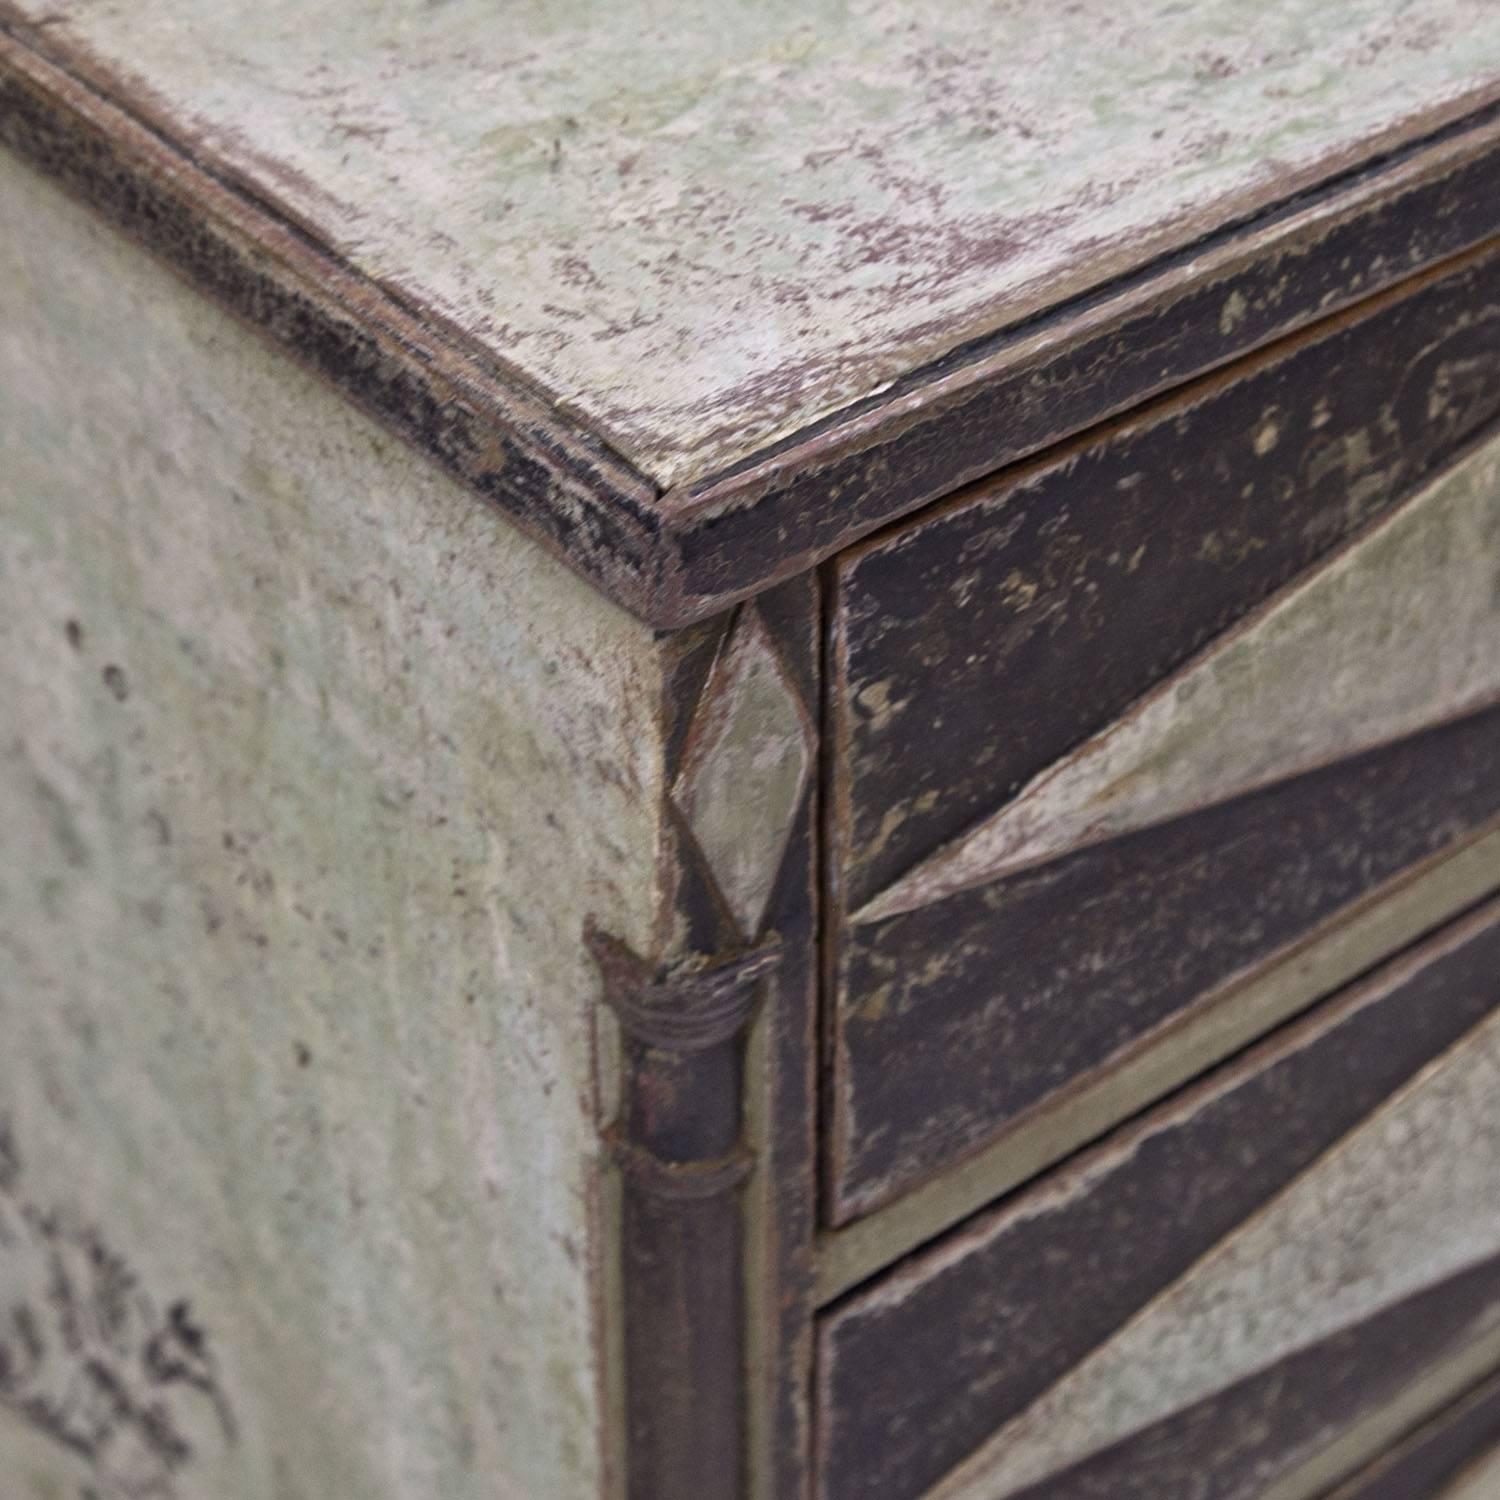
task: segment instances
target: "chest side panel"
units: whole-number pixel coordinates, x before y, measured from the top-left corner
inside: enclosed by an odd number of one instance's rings
[[[0,777],[0,1303],[26,1323],[0,1331],[0,1470],[25,1493],[247,1497],[593,1496],[602,1483],[592,1026],[597,979],[579,941],[586,912],[643,946],[650,940],[661,772],[656,651],[647,633],[315,383],[7,158],[0,159],[1,676],[6,707]]]

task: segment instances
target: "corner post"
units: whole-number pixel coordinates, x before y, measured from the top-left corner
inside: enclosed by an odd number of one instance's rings
[[[617,940],[594,929],[587,942],[604,978],[605,998],[621,1022],[625,1081],[619,1115],[608,1140],[621,1174],[628,1500],[740,1500],[746,1488],[744,1413],[745,1324],[744,1227],[741,1193],[752,1163],[741,1136],[745,1037],[767,978],[780,961],[775,942],[715,963],[654,969]]]

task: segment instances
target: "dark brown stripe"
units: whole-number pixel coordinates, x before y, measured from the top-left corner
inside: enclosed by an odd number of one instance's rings
[[[754,1463],[764,1466],[763,1487],[752,1491],[782,1500],[804,1500],[810,1493],[814,1248],[817,1216],[816,1141],[818,883],[815,852],[819,810],[818,788],[814,785],[800,811],[766,921],[781,943],[783,960],[772,979],[764,1017],[763,1072],[749,1080],[761,1092],[766,1126],[758,1147],[760,1210],[751,1223],[758,1276],[752,1279],[750,1315],[755,1321],[758,1364],[751,1374],[758,1421]],[[820,579],[814,572],[759,597],[756,605],[808,705],[818,705],[821,642]]]
[[[1428,1063],[1500,1005],[1500,912],[1492,907],[1343,998],[1284,1031],[1122,1131],[1028,1196],[982,1216],[838,1307],[822,1324],[819,1360],[822,1494],[829,1500],[913,1500],[1066,1373]]]
[[[1337,1335],[1291,1357],[1215,1397],[1162,1422],[1073,1469],[1016,1494],[1012,1500],[1161,1500],[1167,1496],[1196,1500],[1258,1500],[1268,1485],[1301,1466],[1357,1421],[1391,1401],[1427,1367],[1456,1351],[1500,1320],[1500,1259],[1490,1259]],[[1420,1491],[1401,1500],[1424,1500]]]
[[[850,910],[1013,795],[1023,784],[1093,733],[1257,604],[1415,491],[1500,411],[1500,249],[1199,385],[1063,453],[983,488],[839,562],[839,680],[833,689],[841,770],[840,850]]]
[[[1471,143],[1376,201],[1351,202],[1366,186],[1431,148],[1425,144],[1325,186],[1248,224],[1233,226],[1140,274],[964,349],[748,465],[665,497],[680,513],[685,587],[696,591],[712,578],[731,589],[746,589],[753,578],[782,578],[935,499],[1381,289],[1500,232],[1500,148],[1489,132],[1493,110],[1443,136]],[[1265,239],[1232,263],[1203,274],[1196,269],[1208,255],[1256,235]],[[1046,347],[1027,351],[1026,340],[1047,334]],[[1223,317],[1230,305],[1244,310],[1238,322]]]
[[[623,1235],[628,1492],[632,1500],[748,1500],[753,1467],[779,1500],[807,1494],[816,1154],[814,1140],[816,880],[813,851],[818,802],[815,786],[803,797],[754,950],[776,961],[681,962],[653,975],[614,943],[594,941],[627,1037],[623,1118],[614,1135],[626,1166]],[[742,938],[685,824],[669,815],[662,869],[673,907],[663,926],[683,952],[732,954]],[[663,644],[668,663],[661,727],[668,750],[665,784],[674,785],[712,678],[711,661],[729,638],[721,621],[679,633]],[[794,689],[808,706],[818,703],[821,631],[819,579],[811,574],[761,596],[755,607]],[[757,978],[760,1003],[752,1029],[750,994],[736,987]],[[747,1031],[756,1034],[755,1068],[746,1069]],[[728,1036],[722,1023],[732,1016],[742,1024]]]
[[[410,310],[313,243],[297,228],[200,168],[161,138],[0,32],[0,143],[82,199],[207,295],[334,385],[385,426],[499,508],[548,548],[624,603],[648,615],[662,561],[655,487],[586,434],[568,430],[544,405],[504,379],[484,354],[426,309]]]
[[[1456,1478],[1469,1463],[1500,1444],[1500,1375],[1484,1383],[1457,1404],[1410,1435],[1392,1451],[1331,1493],[1325,1500],[1431,1500],[1442,1485]]]
[[[838,977],[833,1131],[835,1212],[845,1222],[995,1139],[1030,1109],[1073,1081],[1102,1069],[1227,984],[1262,966],[1344,907],[1500,816],[1500,710],[1491,710],[1275,787],[845,934]]]

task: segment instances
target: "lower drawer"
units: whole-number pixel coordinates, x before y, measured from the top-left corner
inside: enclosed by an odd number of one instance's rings
[[[1319,1473],[1318,1457],[1352,1444],[1346,1472],[1386,1444],[1357,1440],[1404,1415],[1413,1426],[1500,1364],[1500,901],[1465,918],[1132,1123],[1029,1190],[991,1209],[827,1310],[818,1331],[819,1491],[824,1500],[1105,1500],[1272,1500],[1312,1500],[1340,1475]]]
[[[1490,1378],[1449,1408],[1400,1438],[1393,1447],[1328,1494],[1325,1500],[1459,1500],[1466,1495],[1469,1500],[1493,1500],[1500,1492],[1500,1374]],[[1471,1487],[1483,1476],[1492,1486],[1489,1492]]]

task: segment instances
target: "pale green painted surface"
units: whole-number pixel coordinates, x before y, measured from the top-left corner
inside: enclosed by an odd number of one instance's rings
[[[856,914],[855,921],[879,920],[1097,842],[1122,836],[1291,777],[1500,701],[1500,597],[1495,571],[1500,549],[1500,439],[1489,439],[1335,559],[1294,584],[1142,699],[1117,721],[1036,778],[996,813],[910,870]]]
[[[585,1500],[601,1485],[594,1211],[597,1151],[591,1053],[596,984],[579,942],[585,912],[641,946],[650,940],[660,782],[657,657],[648,634],[499,520],[40,180],[0,157],[0,914],[0,1342],[24,1350],[12,1310],[24,1307],[46,1346],[0,1393],[0,1494],[26,1473],[25,1500],[79,1500],[81,1472],[110,1500]],[[102,1428],[50,1287],[61,1257],[84,1338],[141,1402],[160,1399],[194,1454],[173,1465],[120,1414]],[[99,1244],[136,1278],[112,1332],[89,1247]],[[96,1443],[92,1466],[47,1436],[44,1405]],[[173,1349],[216,1394],[161,1377]],[[169,1314],[179,1300],[208,1341],[206,1357]]]
[[[988,331],[1426,131],[1500,94],[1500,8],[1491,0],[942,0],[629,0],[609,5],[568,0],[359,0],[311,9],[299,0],[5,0],[18,15],[44,21],[40,46],[84,49],[140,98],[366,270],[444,311],[657,479],[675,483],[727,463]]]

